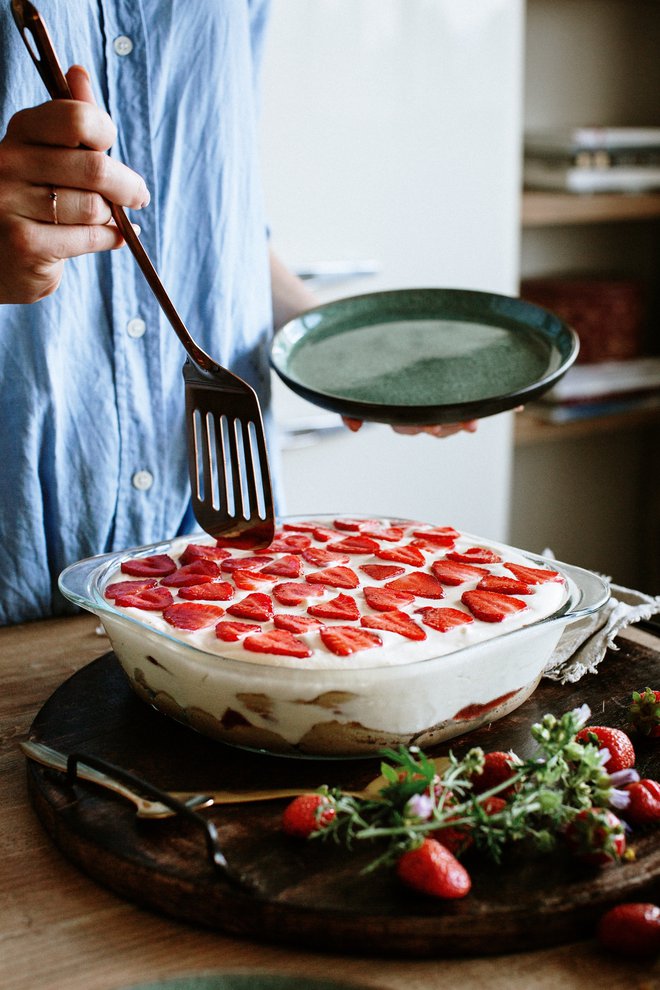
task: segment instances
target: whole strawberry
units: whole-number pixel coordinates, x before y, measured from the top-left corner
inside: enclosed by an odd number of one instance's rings
[[[576,732],[576,740],[585,743],[590,742],[602,749],[606,748],[611,755],[603,767],[607,773],[611,774],[620,770],[629,769],[635,765],[635,753],[633,745],[627,734],[621,730],[615,728],[603,726],[588,726]]]
[[[647,687],[642,693],[638,692],[632,692],[632,701],[629,709],[631,720],[636,729],[642,734],[652,738],[660,738],[660,692]]]
[[[463,866],[447,848],[435,839],[424,838],[420,845],[408,850],[399,858],[396,868],[397,877],[407,886],[418,892],[444,899],[454,899],[466,896],[471,887],[471,878]]]
[[[282,825],[286,834],[300,838],[308,838],[312,833],[320,830],[327,826],[335,817],[335,811],[330,798],[321,794],[312,793],[298,796],[291,801],[283,813]]]
[[[625,789],[631,800],[622,813],[626,819],[633,824],[640,825],[660,824],[660,783],[651,779],[642,779],[629,785]]]
[[[602,808],[591,808],[580,811],[566,828],[565,837],[568,846],[577,858],[590,865],[604,866],[622,859],[626,849],[626,843],[623,823],[610,811]]]
[[[636,958],[642,956],[652,956],[660,953],[660,906],[648,903],[628,903],[617,905],[601,917],[597,930],[598,940],[604,947],[619,954]]]
[[[476,774],[471,778],[474,794],[482,794],[504,783],[514,776],[516,769],[516,764],[520,762],[517,756],[512,752],[493,751],[485,754],[483,772]],[[498,792],[499,796],[506,798],[512,794],[515,788],[513,786]]]

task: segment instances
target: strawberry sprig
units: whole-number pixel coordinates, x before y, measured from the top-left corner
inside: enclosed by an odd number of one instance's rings
[[[414,748],[385,751],[381,771],[386,783],[374,798],[364,799],[344,794],[341,790],[322,788],[336,811],[331,821],[312,835],[326,840],[330,839],[351,848],[358,842],[379,842],[385,846],[366,869],[396,862],[406,851],[417,847],[430,836],[442,843],[460,836],[498,862],[507,843],[526,840],[542,852],[554,848],[568,826],[581,812],[593,808],[605,808],[617,800],[619,779],[611,777],[604,768],[608,753],[593,742],[578,742],[575,737],[591,715],[585,706],[558,717],[548,714],[530,730],[537,749],[532,759],[511,763],[511,775],[480,794],[474,791],[474,778],[482,774],[487,756],[480,747],[472,748],[460,759],[450,752],[447,767],[440,775],[435,764],[421,750]],[[506,802],[499,796],[507,791]]]

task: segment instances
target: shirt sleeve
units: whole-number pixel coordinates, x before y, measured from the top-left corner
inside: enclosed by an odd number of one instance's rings
[[[271,8],[271,0],[248,0],[250,28],[250,35],[255,95],[258,100],[260,85],[260,77],[268,24]]]

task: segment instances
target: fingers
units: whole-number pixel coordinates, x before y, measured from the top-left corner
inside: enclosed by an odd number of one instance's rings
[[[475,433],[478,427],[478,420],[470,420],[461,423],[453,424],[442,424],[423,426],[392,426],[394,432],[404,435],[415,435],[424,434],[439,438],[445,438],[461,432]]]
[[[96,104],[96,100],[93,93],[90,77],[84,67],[77,65],[72,65],[66,73],[66,77],[73,99],[79,101],[91,104]]]

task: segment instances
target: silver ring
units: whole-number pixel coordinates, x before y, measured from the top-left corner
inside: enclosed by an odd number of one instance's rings
[[[56,225],[59,223],[58,218],[57,210],[57,206],[58,194],[55,187],[51,187],[51,190],[49,194],[49,198],[51,202],[52,214],[52,223]]]

